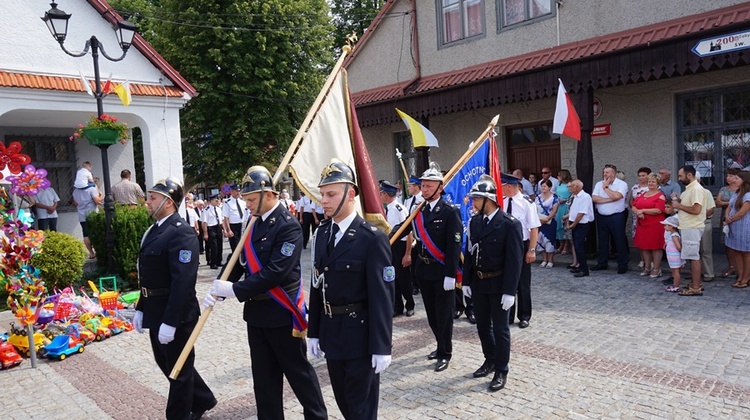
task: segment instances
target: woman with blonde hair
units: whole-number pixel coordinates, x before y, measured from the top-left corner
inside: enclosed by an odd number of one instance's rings
[[[633,243],[635,247],[639,249],[644,263],[643,269],[640,275],[644,276],[648,275],[652,278],[658,278],[662,273],[660,266],[665,242],[663,221],[665,217],[665,208],[666,198],[659,188],[661,177],[655,173],[649,173],[646,177],[647,189],[632,200],[631,211],[635,218],[636,224]]]

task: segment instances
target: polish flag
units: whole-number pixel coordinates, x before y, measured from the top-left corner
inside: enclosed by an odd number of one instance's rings
[[[552,132],[558,134],[562,134],[580,141],[581,139],[581,133],[580,120],[576,112],[570,97],[564,87],[563,80],[559,79],[559,87],[558,92]]]

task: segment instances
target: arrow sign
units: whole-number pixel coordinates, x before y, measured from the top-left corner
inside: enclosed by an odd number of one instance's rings
[[[744,49],[750,48],[750,30],[743,31],[700,40],[692,49],[692,52],[701,57],[731,52]]]

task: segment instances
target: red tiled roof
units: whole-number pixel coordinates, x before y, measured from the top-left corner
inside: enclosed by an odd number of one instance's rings
[[[133,40],[133,46],[141,52],[152,64],[158,68],[177,86],[190,96],[194,97],[198,95],[197,90],[166,61],[140,34],[136,34]],[[86,0],[93,7],[109,22],[116,25],[122,18],[105,0]]]
[[[10,72],[6,71],[0,71],[0,87],[7,87],[40,89],[64,91],[81,92],[85,91],[80,78],[76,77],[69,77]],[[165,92],[168,97],[182,97],[183,90],[174,86],[146,85],[148,84],[129,83],[131,94],[138,96],[165,96]],[[92,90],[94,89],[94,82],[89,80]]]
[[[472,83],[486,79],[534,70],[539,68],[647,45],[698,32],[721,27],[750,20],[750,2],[694,15],[602,36],[477,65],[454,71],[422,77],[412,88],[396,84],[363,91],[351,94],[354,105],[363,105],[405,96]],[[390,9],[391,3],[386,3],[380,13]],[[369,30],[360,42],[365,41],[372,35]]]

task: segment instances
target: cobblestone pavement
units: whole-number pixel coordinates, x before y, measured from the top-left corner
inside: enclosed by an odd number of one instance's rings
[[[419,297],[414,318],[398,317],[394,320],[393,363],[381,377],[380,419],[515,418],[750,418],[750,331],[747,320],[750,298],[750,289],[733,289],[726,279],[707,284],[704,297],[681,297],[664,291],[660,281],[637,276],[637,270],[618,276],[613,270],[592,273],[591,277],[575,280],[564,267],[568,262],[561,258],[554,269],[533,268],[532,291],[534,310],[529,329],[512,328],[511,368],[506,389],[496,393],[487,392],[488,378],[473,379],[471,373],[483,362],[475,327],[463,317],[455,322],[454,355],[448,370],[437,374],[425,356],[435,347]],[[147,419],[163,417],[168,384],[153,361],[147,336],[131,332],[88,346],[85,352],[61,362],[42,360],[34,370],[26,360],[22,365],[0,373],[4,419],[36,418]],[[249,355],[240,302],[232,300],[217,304],[197,344],[197,369],[214,391],[220,403],[205,419],[235,419],[256,418]],[[341,418],[334,399],[323,360],[314,360],[331,418]],[[286,384],[285,405],[287,418],[301,418],[302,408]],[[218,271],[201,266],[197,295],[202,298]],[[717,273],[727,266],[724,259],[716,258]],[[309,274],[309,255],[305,255],[304,268]],[[5,327],[8,314],[0,315]]]

